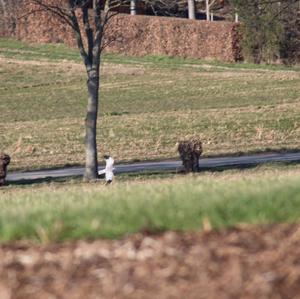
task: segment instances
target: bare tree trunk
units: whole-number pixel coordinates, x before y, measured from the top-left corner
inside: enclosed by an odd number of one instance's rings
[[[235,22],[238,23],[239,21],[239,17],[238,13],[235,13]]]
[[[88,100],[87,113],[85,121],[86,131],[86,137],[85,141],[86,149],[86,162],[84,178],[85,181],[92,181],[98,179],[98,170],[97,147],[96,135],[97,127],[98,104],[99,100],[99,72],[93,72],[89,77],[87,84],[89,97]]]
[[[99,101],[100,71],[100,63],[101,53],[104,46],[102,43],[105,27],[110,19],[116,14],[111,11],[110,0],[87,0],[83,1],[73,0],[57,1],[57,4],[42,0],[29,0],[29,3],[36,5],[39,9],[38,11],[48,11],[61,20],[65,24],[71,27],[74,33],[79,51],[85,65],[88,79],[87,83],[88,93],[88,99],[87,112],[85,122],[85,126],[86,132],[85,141],[86,163],[85,167],[84,180],[89,182],[98,179],[98,173],[97,142],[96,140],[97,120]],[[80,26],[79,18],[79,10],[81,13],[81,19],[83,27]],[[104,14],[101,13],[101,5],[104,3]],[[115,0],[113,5],[121,4],[123,1],[115,3]],[[89,9],[90,4],[93,4],[93,10]],[[84,43],[83,33],[85,35],[86,43]],[[93,17],[93,21],[91,24],[91,17]],[[0,4],[5,2],[1,0]]]
[[[130,14],[132,15],[136,15],[136,1],[138,0],[131,0],[130,3]]]
[[[195,0],[188,0],[188,13],[189,19],[195,19]]]
[[[210,7],[209,0],[206,0],[206,20],[209,21],[210,21]]]

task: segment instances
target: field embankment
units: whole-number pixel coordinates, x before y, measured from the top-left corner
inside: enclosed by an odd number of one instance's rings
[[[103,58],[101,87],[100,114],[98,133],[99,149],[100,153],[109,153],[118,160],[128,160],[161,159],[176,157],[175,145],[178,139],[188,134],[198,134],[204,140],[204,155],[256,151],[263,151],[269,149],[300,149],[300,100],[300,70],[281,67],[210,63],[193,60],[185,60],[162,57],[152,57],[136,58],[108,55]],[[0,106],[1,112],[0,127],[1,149],[7,151],[12,157],[11,169],[31,169],[84,163],[84,122],[86,103],[85,73],[79,59],[77,51],[68,49],[60,45],[30,45],[1,38],[0,43],[0,85]]]

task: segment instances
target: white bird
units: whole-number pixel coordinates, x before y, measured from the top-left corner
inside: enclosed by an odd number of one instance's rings
[[[114,173],[113,172],[115,168],[113,167],[114,165],[114,159],[108,155],[104,155],[103,157],[104,157],[106,164],[106,165],[105,169],[98,172],[99,175],[104,174],[105,174],[105,176],[106,184],[110,184],[112,181],[114,177]]]

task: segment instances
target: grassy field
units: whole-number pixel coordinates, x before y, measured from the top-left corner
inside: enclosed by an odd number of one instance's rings
[[[118,160],[136,160],[169,158],[176,157],[175,145],[178,139],[186,135],[195,134],[200,135],[204,142],[204,155],[210,155],[243,152],[300,148],[300,68],[293,68],[239,64],[229,64],[162,57],[150,57],[136,58],[111,55],[105,55],[102,67],[100,117],[98,135],[100,153],[110,153]],[[0,150],[5,150],[13,157],[11,169],[28,169],[77,164],[84,163],[84,122],[86,103],[85,73],[76,50],[68,49],[61,45],[32,45],[0,38]]]
[[[133,180],[124,180],[108,187],[101,184],[92,184],[75,183],[40,185],[25,187],[7,187],[1,190],[0,213],[0,241],[4,242],[23,239],[28,239],[40,242],[60,241],[74,239],[114,238],[141,231],[159,232],[169,230],[182,231],[231,227],[236,225],[287,222],[298,222],[300,215],[300,166],[278,167],[265,166],[245,171],[230,171],[219,173],[205,173],[194,176],[184,176],[176,175],[171,177],[147,179],[138,176]]]

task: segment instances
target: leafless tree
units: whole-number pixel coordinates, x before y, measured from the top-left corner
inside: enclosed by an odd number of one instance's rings
[[[188,16],[191,20],[196,18],[196,9],[195,0],[139,0],[144,2],[146,6],[151,8],[155,15],[166,15],[176,17],[181,17],[183,16],[185,11],[187,10],[188,12]]]
[[[175,16],[182,16],[182,11],[187,9],[189,19],[195,19],[197,10],[197,4],[201,5],[205,5],[206,18],[209,22],[211,14],[211,10],[215,5],[221,1],[215,0],[142,0],[147,4],[145,5],[151,6],[154,13],[158,14],[161,12],[166,15]],[[134,0],[137,1],[139,0]]]
[[[130,14],[132,15],[136,15],[136,4],[137,0],[130,0]]]
[[[208,22],[210,19],[210,12],[212,7],[216,2],[218,0],[206,0],[206,18]]]
[[[187,0],[142,0],[145,5],[146,8],[150,8],[155,15],[163,15],[174,16],[178,16],[179,8],[180,7],[182,3],[186,3]]]
[[[195,5],[195,0],[188,0],[188,15],[189,19],[194,19],[196,18]]]
[[[212,20],[211,19],[211,9],[213,6],[213,5],[217,3],[217,0],[197,0],[198,3],[202,3],[202,2],[204,3],[205,2],[206,19],[208,21]]]
[[[79,51],[86,69],[87,77],[88,100],[87,107],[87,111],[85,121],[85,147],[86,157],[84,179],[86,181],[95,181],[98,177],[98,169],[97,146],[96,138],[97,134],[97,121],[100,93],[99,89],[100,85],[100,72],[101,54],[106,45],[105,44],[104,36],[109,24],[110,19],[116,15],[122,5],[129,5],[128,0],[65,0],[61,1],[57,0],[25,0],[35,7],[37,12],[43,10],[48,12],[55,16],[65,24],[71,27],[74,33]]]

